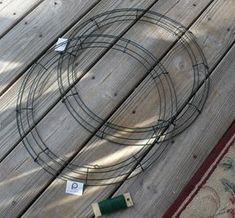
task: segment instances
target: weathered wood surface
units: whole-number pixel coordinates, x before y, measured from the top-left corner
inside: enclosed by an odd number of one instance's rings
[[[121,2],[115,2],[115,4],[106,4],[104,4],[108,2],[104,2],[98,6],[100,7],[96,9],[98,10],[97,11],[110,9],[120,7],[127,7],[127,3],[129,2],[123,2],[119,1]],[[36,192],[37,194],[38,188],[35,188],[33,191],[32,195],[30,197],[30,191],[28,196],[23,193],[21,194],[25,195],[22,197],[26,199],[29,197],[28,202],[34,197]],[[12,201],[11,197],[12,198],[16,197],[15,196],[16,191],[15,189],[12,193],[12,196],[9,192],[7,195],[9,196],[6,198],[5,194],[2,194],[2,196],[5,196],[5,202],[10,202],[6,200],[9,199],[11,199],[10,201]],[[20,214],[20,210],[27,205],[27,201],[20,201],[24,204],[18,206],[20,207],[16,208],[16,209]],[[21,157],[21,155],[19,155],[19,150],[18,152],[16,148],[12,153],[18,160],[18,157]],[[151,2],[144,1],[142,5],[143,9],[144,8],[146,7],[146,3],[148,4],[152,2],[150,1]],[[28,163],[26,164],[30,166],[28,167],[32,169],[35,167],[35,164],[32,162],[33,165],[32,165]],[[44,183],[40,185],[42,185],[45,184],[45,181],[49,181],[44,179],[45,180],[40,180],[36,179],[40,184],[40,181]],[[16,93],[15,88],[14,91],[10,94],[13,98]],[[23,145],[19,145],[20,148],[23,152],[23,153],[26,151],[23,151],[25,149],[21,146]],[[73,125],[72,122],[74,122],[70,117],[71,123],[69,124]],[[2,166],[6,165],[4,164],[5,160],[2,162]],[[9,95],[6,99],[6,101],[8,101],[7,99],[10,99]],[[37,182],[38,186],[39,185],[38,187],[42,188]],[[106,7],[108,8],[104,8],[104,5],[108,6]],[[6,170],[1,170],[6,172],[8,170],[4,169]],[[34,175],[33,177],[29,176],[32,178],[36,178]],[[139,7],[141,7],[141,5],[139,1],[138,3],[140,4]],[[50,180],[50,176],[47,175],[47,176]],[[41,171],[40,173],[46,173],[42,171]],[[12,215],[14,213],[13,209],[12,211]],[[11,92],[12,88],[8,91]],[[53,117],[52,116],[52,121],[54,121]],[[4,210],[7,212],[6,207]],[[9,140],[5,140],[6,143]],[[17,155],[15,155],[15,151],[16,151]],[[1,176],[2,179],[5,176]],[[26,177],[25,177],[21,179],[26,179]],[[17,204],[13,204],[14,207]],[[23,189],[20,188],[18,191]],[[90,16],[94,14],[93,12]],[[12,109],[14,112],[14,107]],[[62,109],[64,110],[64,106]],[[6,162],[8,158],[9,157],[7,157]],[[40,178],[42,177],[40,176],[39,176]],[[4,191],[4,189],[1,190]],[[14,123],[13,126],[15,125]],[[49,131],[44,131],[47,132]],[[20,161],[22,164],[21,160]],[[24,183],[23,181],[22,184]]]
[[[0,40],[5,49],[6,57],[9,56],[9,64],[5,65],[1,75],[4,82],[0,100],[1,104],[0,128],[0,159],[4,160],[0,163],[0,214],[9,217],[14,217],[25,212],[25,217],[88,217],[92,216],[90,204],[94,201],[113,195],[118,186],[87,187],[82,197],[65,195],[65,182],[48,174],[35,163],[26,151],[17,133],[15,117],[15,104],[19,88],[23,78],[19,78],[33,61],[55,41],[56,37],[63,34],[85,13],[84,8],[88,10],[95,5],[67,34],[68,36],[76,26],[96,14],[115,8],[134,7],[147,8],[156,1],[102,1],[81,2],[83,8],[71,2],[65,7],[58,2],[42,3],[28,15]],[[234,41],[234,1],[216,1],[207,8],[211,1],[199,1],[195,3],[184,1],[165,1],[159,0],[151,9],[167,16],[189,27],[194,23],[190,29],[196,36],[205,54],[212,72],[211,79],[214,85],[202,116],[209,117],[215,114],[219,117],[213,123],[223,123],[218,128],[213,125],[207,136],[201,136],[201,128],[195,135],[193,142],[190,141],[191,129],[197,129],[201,125],[206,128],[209,124],[209,119],[205,123],[201,118],[191,127],[175,139],[175,143],[171,147],[166,155],[148,171],[138,177],[124,183],[116,194],[128,190],[134,193],[138,207],[143,208],[141,204],[149,198],[155,204],[159,205],[159,212],[152,208],[150,203],[144,205],[145,210],[139,209],[132,209],[123,216],[131,217],[136,216],[159,217],[175,198],[171,191],[178,193],[212,148],[216,141],[234,118],[234,105],[225,103],[234,101],[234,75],[231,70],[234,47],[220,64],[218,68],[214,69],[229,47]],[[151,101],[155,93],[150,91],[138,107],[127,107],[125,103],[118,107],[127,94],[143,76],[145,71],[136,62],[121,54],[109,51],[83,77],[87,64],[87,60],[95,60],[102,55],[103,50],[96,49],[91,51],[83,51],[81,61],[82,67],[77,70],[82,77],[77,86],[91,109],[107,120],[110,113],[116,111],[110,119],[120,124],[127,125],[146,125],[146,121],[151,124],[155,118],[152,111],[157,105],[158,100]],[[66,159],[73,159],[72,163],[82,164],[81,160],[92,163],[107,164],[114,163],[136,151],[136,147],[115,148],[115,144],[109,143],[104,139],[100,145],[97,139],[83,129],[71,116],[67,111],[64,104],[57,100],[59,95],[55,76],[45,85],[46,95],[40,96],[36,116],[40,121],[37,126],[41,135],[52,150]],[[178,37],[172,37],[155,30],[150,26],[134,25],[130,22],[124,25],[119,24],[105,30],[105,33],[120,34],[124,29],[129,31],[123,36],[142,44],[159,58],[163,55]],[[187,98],[191,83],[185,54],[173,48],[162,60],[172,74],[173,79],[177,87],[179,96],[185,91],[183,99]],[[55,20],[62,16],[65,20],[63,27],[54,25],[53,20],[47,24],[52,27],[50,31],[46,28],[39,39],[32,37],[32,48],[28,46],[27,38],[29,32],[40,33],[32,28],[34,24],[42,28],[52,15]],[[15,50],[23,43],[23,47],[13,54],[8,40],[12,38],[17,41]],[[118,155],[112,155],[112,159],[103,157],[103,151],[110,152],[117,151]],[[45,8],[50,11],[58,10],[57,14],[42,15]],[[32,21],[32,26],[28,26],[28,32],[22,29],[28,19]],[[188,164],[195,163],[194,168],[186,169],[182,167],[186,160]],[[115,116],[123,108],[130,114],[129,119],[123,114]],[[194,154],[192,147],[197,151],[197,160],[188,157]],[[163,39],[156,46],[155,37]],[[176,173],[184,178],[179,181],[177,176],[171,177]],[[179,77],[179,72],[186,72],[185,77]],[[188,82],[181,86],[180,81],[188,79]],[[68,11],[76,16],[66,17]],[[140,109],[143,105],[147,105],[145,112]],[[229,81],[227,88],[222,88],[224,83]],[[213,131],[218,132],[217,137],[212,136]],[[18,66],[13,66],[15,60],[19,61]],[[77,153],[84,146],[83,150],[74,158]],[[161,176],[156,173],[163,169]],[[155,198],[158,193],[162,200]],[[77,8],[80,8],[80,13],[76,13]],[[218,97],[218,87],[221,91]],[[205,148],[207,142],[211,145]],[[151,181],[158,181],[154,185]],[[149,197],[149,192],[154,193]],[[54,8],[60,6],[60,10]],[[141,34],[135,34],[141,30]],[[175,55],[176,59],[170,59]],[[92,148],[94,152],[88,152]],[[92,90],[86,87],[93,87]],[[86,144],[87,139],[91,140]],[[227,94],[227,99],[223,96]],[[94,100],[94,95],[98,96]],[[177,164],[172,164],[175,160]],[[221,103],[222,107],[217,106]]]
[[[20,78],[4,95],[0,97],[2,103],[0,107],[2,112],[0,119],[1,129],[0,136],[0,143],[1,149],[0,156],[0,160],[6,156],[19,142],[20,137],[17,133],[16,122],[15,116],[12,116],[15,110],[15,106],[20,87],[24,78]],[[39,120],[44,117],[47,112],[48,108],[53,105],[60,95],[58,88],[57,77],[56,72],[51,77],[45,88],[47,89],[46,93],[39,99],[40,103],[37,108],[35,114],[35,119]],[[109,10],[117,8],[135,7],[144,8],[155,1],[151,0],[149,1],[144,1],[132,2],[132,3],[128,1],[124,2],[122,1],[118,2],[106,1],[101,2],[79,22],[74,28],[83,22],[96,14]],[[82,74],[88,62],[87,60],[89,59],[89,63],[94,59],[101,54],[101,49],[96,49],[83,54],[80,61],[82,61],[81,68],[77,69],[78,73],[80,70]],[[124,29],[131,25],[128,21],[127,24],[122,24],[117,25],[113,28],[107,29],[105,33],[110,33],[111,30],[113,34],[118,34]],[[70,35],[73,29],[66,34]]]
[[[169,206],[173,203],[179,193],[213,148],[234,119],[235,117],[235,84],[234,63],[235,47],[233,41],[233,46],[221,62],[212,73],[210,80],[210,93],[203,111],[194,124],[181,135],[175,138],[174,143],[169,148],[167,153],[159,162],[154,164],[146,175],[140,175],[138,179],[126,181],[114,195],[117,195],[126,191],[130,191],[136,200],[136,208],[125,211],[125,217],[161,217]],[[211,68],[220,58],[226,46],[231,44],[234,38],[234,25],[232,28],[232,19],[227,19],[228,14],[235,10],[233,1],[223,3],[222,1],[212,5],[210,11],[205,17],[200,19],[192,26],[191,31],[197,36],[199,44],[201,45]],[[213,57],[211,50],[212,47],[219,53]],[[120,217],[122,213],[118,213],[112,217]],[[229,7],[231,12],[226,13]],[[153,204],[156,209],[153,211]],[[227,31],[227,36],[223,36]],[[143,202],[149,202],[144,205]],[[220,10],[216,9],[221,6]]]
[[[83,201],[86,196],[90,204],[95,200],[104,198],[104,196],[108,196],[112,191],[114,187],[110,186],[105,189],[102,186],[99,193],[97,190],[99,188],[88,188],[85,194],[82,198],[71,196],[65,196],[64,192],[62,191],[65,183],[59,180],[57,180],[52,184],[38,201],[26,215],[37,215],[36,208],[47,207],[48,205],[48,210],[45,210],[45,216],[46,214],[50,215],[54,209],[54,205],[56,205],[56,198],[61,206],[61,212],[58,208],[58,216],[60,216],[60,212],[62,214],[62,204],[66,207],[71,206],[71,217],[76,214],[78,210],[74,211],[72,209],[77,203],[77,199],[81,204],[81,208],[79,211],[85,210],[90,211],[85,216],[91,215],[90,209],[87,205],[87,199],[84,204]],[[211,16],[212,21],[214,17],[209,12],[214,10],[211,10],[217,6],[218,13],[223,13],[224,10],[227,10],[226,5],[220,2],[208,9],[201,17],[208,13],[209,14],[203,19],[199,20],[200,24],[197,23],[190,29],[194,32],[198,31],[202,27],[206,29],[205,23],[208,18],[207,16]],[[211,68],[215,67],[219,60],[220,60],[218,54],[215,52],[213,57],[212,55],[208,58]],[[224,41],[224,38],[219,38],[221,43],[227,46],[232,43],[231,34],[227,30],[228,34],[227,37],[228,41]],[[204,42],[204,47],[208,47],[212,50],[207,50],[208,53],[212,54],[214,49],[209,45],[210,41],[206,41],[208,42]],[[219,47],[215,47],[215,51],[217,50],[220,55],[224,54]],[[231,23],[227,23],[226,27],[223,24],[223,28],[231,28],[232,20]],[[219,26],[217,30],[219,34],[221,30]],[[230,4],[231,11],[234,10]],[[92,156],[88,158],[94,158],[94,155]],[[70,202],[69,205],[65,202]],[[221,7],[220,12],[218,8]],[[93,152],[97,155],[99,153]],[[93,192],[95,190],[95,197]],[[227,119],[232,115],[230,114]],[[217,45],[221,47],[221,44]],[[54,196],[51,198],[50,200],[50,196]],[[220,22],[224,24],[223,21]],[[63,199],[68,199],[64,201]],[[76,206],[76,210],[77,208],[79,206]],[[92,196],[92,199],[89,197]],[[82,206],[85,205],[85,208]],[[51,201],[51,206],[50,204]]]
[[[225,131],[231,124],[235,117],[235,96],[234,92],[235,88],[235,80],[234,69],[235,65],[234,61],[235,51],[235,46],[233,46],[231,50],[222,61],[212,74],[210,78],[211,86],[209,97],[202,113],[192,126],[188,128],[185,132],[175,138],[174,144],[170,145],[166,154],[156,163],[152,165],[150,169],[135,179],[127,181],[119,188],[115,195],[129,191],[132,195],[136,206],[122,213],[118,213],[112,217],[119,217],[123,216],[128,217],[144,217],[148,218],[153,217],[161,217],[169,206],[172,204],[180,192],[184,187],[223,135]]]
[[[49,46],[69,27],[76,22],[94,6],[99,2],[99,0],[77,1],[70,0],[65,2],[63,1],[53,1],[49,0],[43,2],[37,7],[27,16],[22,20],[6,35],[0,40],[1,51],[0,55],[2,63],[0,73],[0,94],[2,95],[13,83],[16,79],[20,77],[30,64]]]
[[[227,15],[231,13],[235,10],[233,1],[223,3],[222,1],[211,5],[210,12],[202,19],[199,18],[190,30],[197,36],[199,44],[202,46],[210,67],[213,68],[216,63],[220,58],[226,46],[233,43],[233,46],[213,72],[210,77],[210,90],[207,102],[201,114],[194,124],[190,127],[181,135],[175,138],[174,142],[159,162],[154,164],[146,174],[140,175],[137,179],[126,181],[115,194],[116,195],[129,191],[133,194],[135,200],[136,207],[125,212],[125,217],[161,217],[169,206],[173,203],[179,193],[196,171],[233,121],[235,117],[235,75],[233,70],[235,65],[234,61],[235,51],[233,31],[232,20],[227,20]],[[213,57],[211,50],[215,50],[219,53]],[[118,213],[112,217],[120,217],[123,213]],[[221,36],[226,32],[228,33],[226,37]],[[228,8],[232,11],[227,14]],[[212,29],[213,34],[209,33]],[[144,205],[143,202],[149,202]],[[220,10],[217,9],[219,6]]]
[[[4,34],[5,34],[11,30],[17,23],[18,22],[26,16],[32,11],[41,3],[44,1],[42,0],[24,0],[26,1],[19,0],[9,1],[5,0],[7,1],[1,1],[0,8],[0,38],[2,38]]]

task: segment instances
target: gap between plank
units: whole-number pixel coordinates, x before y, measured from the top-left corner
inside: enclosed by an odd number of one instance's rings
[[[42,0],[40,1],[27,11],[21,16],[22,17],[18,19],[20,20],[18,20],[13,24],[6,30],[0,35],[0,39],[2,38],[9,32],[20,22],[35,9],[44,1],[46,0]]]

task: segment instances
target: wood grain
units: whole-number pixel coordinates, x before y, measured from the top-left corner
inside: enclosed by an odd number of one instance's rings
[[[1,53],[0,54],[1,59],[0,82],[0,94],[2,95],[12,83],[20,77],[23,73],[43,51],[55,41],[70,25],[77,21],[99,1],[94,0],[84,1],[74,1],[72,0],[64,2],[60,0],[55,5],[53,1],[48,0],[39,5],[35,10],[18,23],[11,31],[0,40]],[[60,27],[64,27],[62,31]],[[26,21],[28,24],[24,25]]]
[[[30,158],[21,143],[9,155],[2,163],[0,167],[1,179],[1,186],[0,190],[2,198],[1,209],[3,213],[8,215],[10,209],[10,216],[13,217],[25,210],[30,203],[52,181],[52,177],[39,168]],[[39,208],[44,208],[43,212],[46,217],[55,216],[67,216],[72,217],[80,215],[80,217],[86,217],[91,215],[90,203],[96,200],[101,199],[111,194],[115,187],[111,186],[105,187],[90,187],[85,190],[84,196],[80,197],[64,195],[64,181],[56,180],[52,184],[26,214],[26,216],[41,216],[43,211]],[[83,130],[77,137],[77,124],[72,118],[66,115],[64,106],[60,103],[59,107],[55,107],[42,123],[40,123],[41,134],[47,139],[47,142],[52,142],[52,148],[59,152],[62,147],[62,153],[66,158],[71,156],[71,151],[73,152],[77,145],[78,140],[81,138],[83,141],[88,135]],[[187,2],[189,8],[186,11],[190,13],[182,13],[180,9],[185,11],[185,2],[178,2],[172,6],[172,1],[160,1],[156,6],[161,13],[165,13],[172,18],[186,25],[190,24],[199,12],[206,6],[207,2],[202,1],[197,3],[198,6],[193,6],[191,2]],[[225,49],[230,45],[233,40],[231,37],[231,31],[227,31],[225,37],[218,33],[220,26],[224,31],[227,27],[233,29],[233,20],[231,17],[231,23],[227,22],[220,21],[223,25],[219,25],[217,30],[215,27],[219,22],[216,18],[211,27],[217,37],[218,44],[213,44],[213,40],[205,40],[204,46],[209,46],[208,53],[210,66],[213,68],[224,53]],[[199,18],[198,25],[193,32],[201,28],[207,29],[207,12],[212,11],[210,15],[211,20],[214,20],[213,13],[218,10],[221,13],[234,10],[231,4],[225,7],[223,2],[220,1],[215,4]],[[90,80],[95,72],[103,69],[101,62],[88,75],[80,85],[83,86],[90,83],[93,87],[98,82],[102,83],[105,77],[109,75],[108,72],[101,73],[97,75],[94,81]],[[111,102],[109,106],[110,108],[115,107],[116,102],[112,102],[115,89],[111,93],[107,92],[101,99]],[[13,112],[14,110],[14,96],[17,89],[10,89],[6,94],[11,97],[10,101],[5,97],[5,102],[11,102]],[[65,135],[68,135],[63,138],[57,136],[62,134],[62,129],[66,130]],[[126,63],[120,56],[119,64]],[[103,5],[100,4],[99,12],[105,5],[103,0]],[[14,125],[11,117],[6,123],[10,122]],[[61,126],[59,128],[53,131],[54,126]],[[128,88],[134,85],[130,82],[127,86]],[[209,43],[212,43],[214,48],[212,49]],[[93,96],[91,92],[86,96]],[[12,187],[11,191],[5,187]],[[124,82],[128,77],[123,77]],[[191,13],[195,9],[193,17]],[[8,142],[6,137],[4,144]],[[122,4],[117,3],[119,8]],[[90,101],[91,107],[94,102]],[[6,110],[9,110],[5,103]],[[65,144],[70,145],[65,148]],[[90,158],[95,158],[93,154]],[[131,30],[129,34],[133,35]],[[100,105],[94,107],[100,108]],[[4,114],[4,119],[7,117]],[[83,143],[80,140],[79,144]],[[184,4],[183,8],[181,4]],[[222,9],[218,9],[220,6]],[[164,43],[161,45],[164,47]],[[86,81],[88,78],[89,82]],[[107,142],[105,145],[108,146]],[[101,103],[107,105],[103,102]]]
[[[28,0],[24,1],[20,0],[16,0],[12,1],[3,1],[0,6],[0,27],[1,25],[0,34],[0,39],[2,38],[4,34],[14,27],[14,25],[22,19],[29,13],[33,10],[41,3],[42,3],[42,0]]]
[[[21,188],[19,191],[19,198],[25,199],[21,201],[15,200],[13,200],[15,197],[16,190],[12,190],[12,192],[9,192],[9,189],[6,193],[3,187],[1,190],[5,193],[1,195],[6,197],[4,197],[6,202],[2,204],[2,209],[4,215],[5,213],[10,216],[15,216],[25,209],[32,199],[36,197],[37,193],[50,181],[51,176],[46,173],[45,172],[40,170],[39,174],[43,173],[47,178],[47,179],[40,180],[36,179],[35,184],[35,185],[39,187],[33,190],[29,190],[28,194],[23,193]],[[17,176],[16,175],[22,179],[22,184],[27,184],[27,176],[23,177],[20,176],[20,174],[27,175],[27,172],[29,168],[34,169],[39,167],[32,162],[31,163],[33,164],[29,164],[26,160],[20,160],[21,158],[19,157],[25,157],[24,154],[26,152],[22,144],[19,144],[19,148],[22,152],[22,155],[19,155],[19,151],[18,149],[14,150],[11,154],[16,158],[18,159],[19,158],[20,163],[24,162],[27,163],[28,167],[24,173],[22,168],[16,168],[17,170],[20,169],[22,170],[18,175],[16,171],[13,177]],[[123,1],[113,3],[109,1],[111,3],[106,5],[110,9],[118,7],[123,7],[129,2],[121,2]],[[10,89],[8,98],[5,98],[7,102],[9,99],[15,99],[16,90],[14,89]],[[9,154],[10,159],[6,159],[2,162],[1,166],[5,169],[0,172],[7,172],[8,170],[6,169],[5,161],[12,160],[12,156],[10,155]],[[108,9],[103,6],[108,2],[103,2],[102,4],[98,5],[97,10],[98,11],[103,10],[107,10]],[[144,7],[151,2],[144,1],[142,5],[142,7]],[[3,182],[5,181],[4,176],[1,175],[2,184],[8,185]],[[5,208],[6,204],[11,207],[13,206],[10,213],[8,208]],[[8,204],[9,201],[15,203],[11,204]],[[14,111],[14,106],[9,110],[12,110]],[[16,201],[20,203],[16,206]],[[36,176],[32,176],[31,178],[36,178]],[[140,2],[138,2],[139,6],[141,6]],[[12,104],[14,105],[14,100],[13,100]],[[9,181],[14,181],[14,179],[13,179]],[[19,187],[18,185],[14,188]],[[135,2],[133,4],[137,5],[135,3]],[[32,180],[30,183],[32,184]],[[8,197],[5,196],[7,195]],[[9,109],[9,105],[8,108]]]
[[[234,45],[230,52],[225,57],[210,77],[211,84],[211,88],[207,103],[206,104],[202,113],[192,126],[188,128],[185,132],[175,138],[174,144],[170,145],[166,154],[148,170],[136,178],[125,182],[118,190],[115,195],[129,191],[133,196],[135,207],[122,213],[118,213],[112,216],[117,217],[123,216],[128,217],[161,217],[165,211],[174,201],[180,192],[202,163],[230,125],[235,117],[235,92],[235,82],[234,69],[235,65],[234,61],[235,49]]]
[[[0,159],[4,158],[19,142],[19,135],[17,134],[16,123],[14,112],[18,94],[23,80],[21,77],[11,88],[10,90],[3,95],[0,99],[2,103],[1,106],[1,111],[2,111],[0,119],[1,127],[0,137],[1,144],[0,142],[1,150]],[[56,101],[60,95],[58,88],[57,78],[57,74],[52,72],[52,75],[45,88],[47,90],[45,94],[42,95],[38,101],[40,102],[35,113],[35,120],[40,119],[45,116],[45,111]],[[142,1],[134,2],[117,2],[103,1],[82,19],[74,28],[75,28],[85,20],[88,20],[92,16],[99,13],[116,8],[123,8],[137,6],[141,8],[146,8],[149,4],[153,2],[152,0],[143,2]],[[102,51],[101,49],[96,49],[83,53],[79,60],[81,62],[81,66],[77,70],[78,73],[82,74],[87,65],[94,59],[100,55]],[[110,33],[117,34],[131,24],[128,22],[124,24],[120,23],[112,28],[108,28],[105,33]],[[73,32],[73,29],[66,34],[69,35]],[[36,76],[38,71],[35,72]]]
[[[82,205],[81,211],[86,210],[88,214],[83,216],[86,216],[84,217],[91,215],[91,213],[87,211],[91,210],[90,209],[87,205],[87,201],[89,198],[89,202],[95,201],[105,196],[106,192],[112,192],[113,187],[112,186],[108,186],[105,191],[103,187],[100,188],[101,191],[97,191],[99,189],[98,186],[95,194],[94,196],[94,189],[96,188],[91,188],[89,192],[89,188],[88,188],[83,197],[65,196],[64,192],[63,191],[65,184],[64,182],[60,180],[56,180],[56,181],[52,183],[52,184],[38,201],[38,205],[37,202],[32,208],[33,212],[27,213],[25,213],[29,216],[33,214],[35,217],[37,213],[37,211],[36,213],[37,208],[41,208],[42,204],[45,209],[45,216],[50,216],[50,214],[56,210],[58,211],[58,216],[61,216],[60,215],[65,208],[69,207],[68,211],[71,211],[71,217],[78,213],[77,210],[77,204],[76,207],[76,211],[71,209],[71,208],[75,207],[76,202],[77,200],[81,203],[83,202],[80,202],[84,200],[85,209]],[[60,208],[55,208],[56,203],[48,203],[52,200],[50,200],[50,196],[53,196],[53,202],[57,201],[61,206]],[[92,195],[94,199],[90,199],[90,195]],[[97,156],[100,153],[94,152]],[[43,204],[46,200],[46,205]],[[92,158],[95,155],[91,155]],[[69,199],[67,200],[62,200],[64,199]],[[41,210],[40,213],[42,212]]]

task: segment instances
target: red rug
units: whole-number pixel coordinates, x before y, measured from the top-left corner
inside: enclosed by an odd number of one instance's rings
[[[235,139],[235,121],[233,123],[213,150],[186,186],[179,195],[173,204],[167,210],[163,217],[166,218],[176,217],[185,218],[204,218],[221,217],[235,218]]]

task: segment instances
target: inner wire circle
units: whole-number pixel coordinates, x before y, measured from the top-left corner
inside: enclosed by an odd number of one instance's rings
[[[67,108],[79,124],[82,125],[85,129],[91,133],[95,133],[97,137],[122,145],[135,145],[141,140],[148,140],[150,141],[155,139],[155,135],[162,129],[164,122],[159,122],[158,120],[164,121],[165,117],[164,106],[167,104],[166,99],[164,94],[166,87],[164,87],[163,80],[166,81],[167,88],[171,93],[170,105],[171,109],[171,114],[176,105],[176,97],[174,94],[174,88],[170,76],[160,63],[150,72],[149,76],[137,94],[128,99],[129,105],[134,97],[135,98],[138,93],[143,92],[150,83],[154,83],[156,88],[156,93],[160,100],[159,99],[160,108],[158,116],[159,118],[155,124],[148,127],[136,128],[132,128],[115,124],[111,122],[113,116],[106,122],[107,118],[103,119],[93,112],[89,108],[82,99],[79,94],[79,90],[72,84],[76,84],[82,77],[76,78],[75,74],[74,65],[75,65],[74,61],[71,62],[70,58],[77,57],[72,55],[71,55],[74,48],[73,46],[72,49],[68,48],[64,54],[60,56],[60,64],[58,78],[60,93],[63,94],[66,90],[65,86],[74,87],[70,90],[70,94],[65,97],[63,101]],[[113,50],[124,53],[134,59],[143,66],[147,71],[152,67],[151,62],[157,63],[159,61],[148,51],[138,44],[124,38],[119,39],[119,43],[114,45]],[[83,40],[82,45],[80,43],[76,44],[77,50],[84,50],[92,48],[107,48],[110,44],[105,40],[116,38],[110,35],[100,35],[94,34],[92,35],[80,37],[79,40],[84,39],[86,40],[95,38],[96,41],[88,42]],[[72,77],[71,82],[68,78],[68,84],[64,85],[63,76],[64,72],[63,69],[67,70],[67,78]],[[65,66],[62,66],[65,57],[67,60]],[[137,144],[142,146],[147,144],[146,142]],[[124,137],[121,135],[126,135],[127,133],[129,137]],[[140,56],[141,53],[146,56]],[[72,103],[74,99],[76,104]],[[98,131],[95,131],[99,125]],[[159,89],[163,90],[162,94]],[[114,113],[117,117],[117,112]],[[91,121],[94,121],[93,126]],[[137,49],[136,52],[133,48]]]

